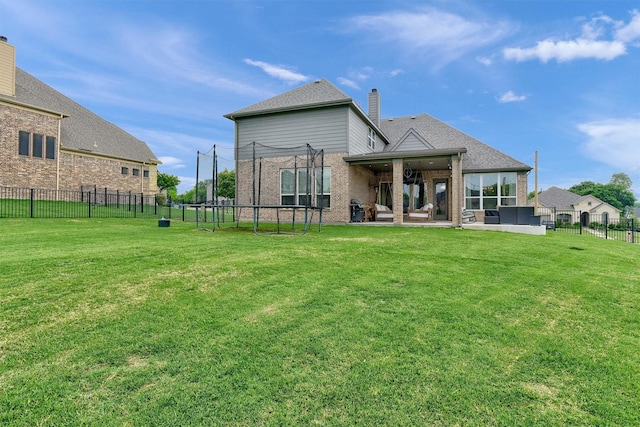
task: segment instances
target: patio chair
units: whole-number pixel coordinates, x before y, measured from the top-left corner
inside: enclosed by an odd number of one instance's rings
[[[428,220],[432,218],[432,212],[433,206],[430,202],[421,208],[417,210],[408,212],[409,219],[411,219]]]
[[[375,217],[376,221],[381,220],[393,220],[393,211],[386,206],[379,204],[375,204],[376,215]]]

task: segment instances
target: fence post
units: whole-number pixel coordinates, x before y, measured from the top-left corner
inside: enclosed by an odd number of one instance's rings
[[[141,200],[140,198],[141,204],[141,209],[140,211],[143,215],[144,211],[144,195],[145,194],[141,193]]]
[[[34,191],[35,191],[32,187],[30,190],[30,218],[33,218],[34,216]]]
[[[582,215],[582,212],[580,211],[578,211],[579,217],[579,227],[580,233],[578,234],[582,235],[583,233]]]
[[[88,218],[91,218],[91,193],[89,190],[87,193],[88,213]]]

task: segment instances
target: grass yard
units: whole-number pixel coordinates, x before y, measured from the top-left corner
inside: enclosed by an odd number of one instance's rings
[[[40,220],[4,219],[0,221],[0,426],[12,426],[345,425],[513,426],[518,425],[640,425],[640,253],[637,245],[551,232],[544,236],[448,229],[326,226],[318,234],[317,227],[304,236],[255,236],[250,230],[195,231],[195,225],[175,221],[166,229],[151,220]]]

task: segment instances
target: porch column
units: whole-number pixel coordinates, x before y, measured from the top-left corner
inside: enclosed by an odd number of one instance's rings
[[[393,217],[393,224],[402,224],[403,222],[403,159],[393,159]]]
[[[460,154],[451,156],[451,187],[452,209],[452,221],[455,227],[461,227],[462,223],[462,212],[464,204],[464,182],[462,174],[462,159]]]

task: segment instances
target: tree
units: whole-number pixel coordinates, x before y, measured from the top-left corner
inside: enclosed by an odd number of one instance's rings
[[[196,191],[195,187],[180,196],[177,198],[181,199],[182,203],[194,203],[195,201],[195,195]]]
[[[637,202],[632,192],[622,184],[612,184],[614,183],[605,184],[595,183],[590,181],[586,181],[570,187],[568,191],[581,195],[591,195],[613,206],[622,211],[628,206],[632,206]]]
[[[613,174],[609,183],[610,184],[622,185],[622,186],[628,190],[630,190],[633,184],[632,180],[631,179],[627,174],[623,173],[615,173],[617,174]]]
[[[583,195],[591,194],[594,189],[596,185],[596,183],[592,181],[584,181],[580,183],[573,186],[567,190],[576,194]]]
[[[177,193],[177,187],[180,183],[180,179],[176,176],[164,173],[158,173],[157,180],[157,184],[159,191],[167,190],[173,190]]]
[[[529,192],[528,196],[528,200],[533,200],[535,197],[535,191],[530,191],[532,192]],[[543,192],[543,190],[539,190],[538,193],[539,194]]]
[[[205,179],[207,180],[200,181],[197,185],[197,193],[194,188],[195,203],[207,202],[211,202],[208,197],[211,193],[208,191],[213,184],[213,179]]]
[[[218,195],[225,198],[230,199],[235,199],[235,171],[229,171],[225,168],[223,172],[218,172]]]

